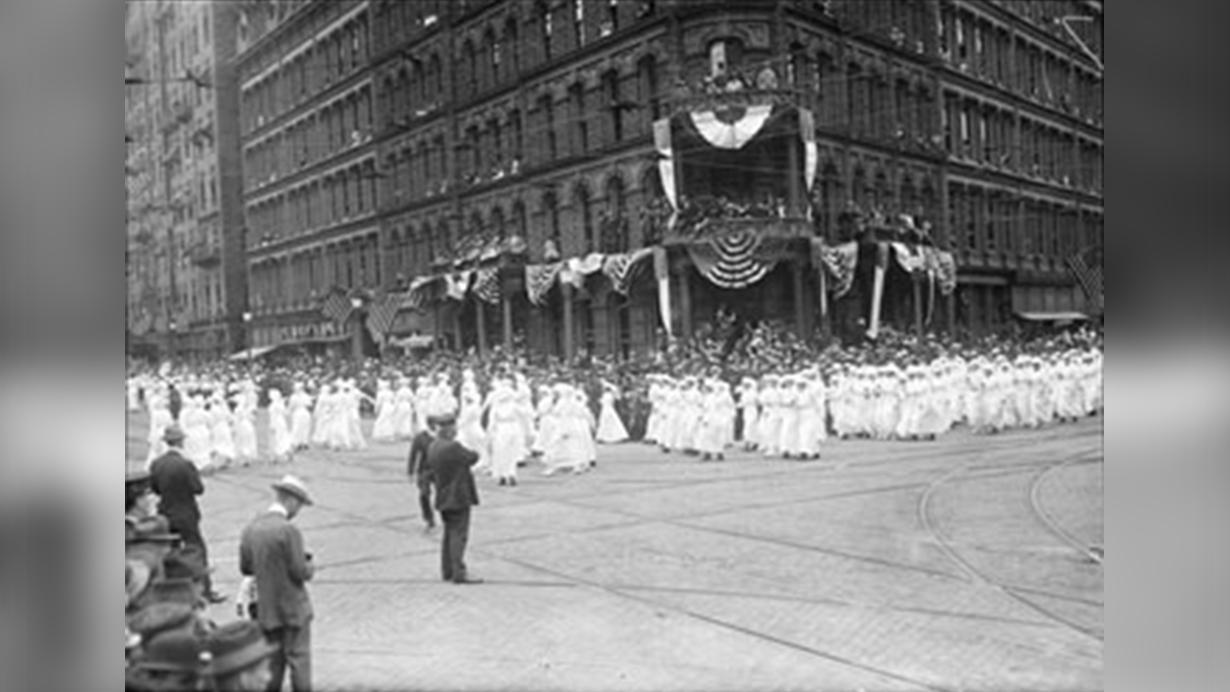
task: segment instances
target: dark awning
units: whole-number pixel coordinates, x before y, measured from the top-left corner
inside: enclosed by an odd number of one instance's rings
[[[1087,320],[1088,316],[1084,313],[1071,311],[1063,311],[1061,312],[1017,312],[1016,314],[1023,319],[1030,321],[1045,321],[1066,322]]]

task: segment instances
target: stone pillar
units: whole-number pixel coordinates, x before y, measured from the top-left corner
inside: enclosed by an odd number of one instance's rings
[[[690,275],[691,273],[686,265],[681,265],[677,274],[680,290],[681,334],[682,338],[689,338],[692,334],[693,327],[692,316],[692,308],[690,290]]]
[[[923,330],[922,283],[919,277],[912,275],[913,300],[915,331],[918,336],[922,336]]]
[[[485,303],[476,297],[474,297],[476,321],[477,345],[477,350],[480,355],[484,353],[486,348]]]
[[[806,307],[807,303],[804,288],[803,268],[802,262],[791,262],[791,271],[793,283],[793,298],[795,323],[797,332],[801,338],[806,338],[809,334]]]
[[[560,286],[562,294],[563,307],[564,337],[564,355],[565,359],[571,359],[574,353],[573,330],[573,304],[572,285],[565,283],[561,283]]]
[[[363,358],[363,340],[362,331],[364,328],[364,311],[360,310],[353,310],[351,318],[351,329],[352,357],[355,362],[361,362]]]
[[[501,301],[502,308],[503,324],[503,342],[506,349],[511,349],[513,345],[512,312],[512,299],[507,288],[503,293]]]

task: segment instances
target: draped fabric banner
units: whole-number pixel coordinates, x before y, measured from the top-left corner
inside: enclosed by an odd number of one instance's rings
[[[563,262],[555,262],[555,263],[526,266],[526,287],[528,298],[533,305],[541,305],[544,297],[555,281],[563,266]]]
[[[941,294],[945,296],[950,295],[955,289],[957,281],[956,276],[956,265],[954,255],[949,252],[937,251],[937,281],[939,285]]]
[[[891,245],[898,263],[905,272],[912,274],[926,270],[926,258],[922,248],[894,241]]]
[[[749,232],[739,232],[729,235],[709,238],[695,243],[688,244],[687,248],[692,261],[698,271],[712,283],[722,288],[733,289],[743,288],[762,280],[776,264],[778,258],[757,256],[761,237]]]
[[[397,314],[405,304],[409,294],[389,293],[373,301],[369,307],[365,323],[374,340],[378,343],[382,343],[386,335],[389,331]]]
[[[623,295],[627,295],[631,280],[639,262],[652,254],[652,248],[643,248],[633,252],[611,255],[607,255],[604,261],[602,269],[604,273],[611,281],[612,289]]]
[[[876,261],[874,272],[873,294],[869,327],[867,334],[872,340],[878,336],[885,276],[887,268],[889,246],[885,243],[877,243],[876,252]]]
[[[446,295],[450,298],[456,300],[463,300],[468,289],[473,270],[467,270],[444,275],[444,279],[446,283]]]
[[[813,266],[825,273],[834,280],[828,284],[828,291],[832,293],[834,298],[842,298],[852,287],[858,259],[858,244],[853,241],[835,246],[826,245],[821,238],[813,238],[811,242],[811,254]]]
[[[498,267],[488,267],[477,270],[473,290],[478,299],[491,304],[500,303],[500,292],[499,271]]]
[[[810,192],[813,187],[816,174],[818,159],[818,152],[815,137],[814,117],[812,111],[805,109],[799,109],[800,131],[804,146],[805,160],[805,176],[806,190]]]
[[[772,110],[772,104],[749,106],[741,118],[729,124],[719,119],[715,111],[695,111],[690,113],[691,120],[696,129],[707,142],[716,147],[726,149],[739,149],[746,145],[764,126]]]
[[[655,274],[658,285],[659,311],[663,326],[669,338],[673,338],[673,331],[671,325],[671,310],[668,260],[665,248],[656,247],[652,249],[653,255]]]
[[[662,187],[667,198],[673,209],[677,211],[679,207],[675,182],[673,156],[671,138],[671,126],[669,118],[664,118],[654,122],[653,129],[655,147],[659,155],[658,166]]]
[[[600,253],[592,253],[583,258],[572,258],[565,260],[559,274],[560,283],[566,283],[578,289],[582,289],[584,285],[584,277],[602,269],[604,256]]]

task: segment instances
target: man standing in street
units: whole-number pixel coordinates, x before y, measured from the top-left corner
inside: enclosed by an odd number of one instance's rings
[[[437,423],[437,416],[427,416],[425,428],[415,435],[411,444],[408,462],[408,474],[417,485],[419,504],[422,517],[426,525],[425,532],[429,532],[435,528],[434,512],[431,505],[431,486],[432,482],[430,470],[427,464],[427,457],[430,446],[435,439],[434,433]]]
[[[457,420],[454,414],[449,413],[437,417],[437,439],[431,443],[427,456],[427,465],[435,485],[436,505],[444,524],[441,555],[442,578],[457,584],[473,584],[483,582],[468,575],[464,560],[464,554],[468,540],[471,507],[479,504],[477,489],[471,469],[479,460],[478,453],[465,447],[456,441],[457,431]]]
[[[246,527],[240,537],[240,574],[254,579],[256,595],[256,619],[267,639],[280,647],[271,660],[272,677],[268,692],[280,692],[285,670],[289,664],[293,692],[307,692],[310,688],[310,628],[313,612],[305,584],[315,574],[311,554],[305,552],[301,533],[291,522],[303,506],[312,504],[311,497],[301,480],[289,475],[272,484],[275,493],[275,503]]]
[[[170,425],[163,435],[169,450],[154,460],[149,467],[149,487],[159,497],[158,512],[167,519],[170,531],[179,535],[186,546],[192,546],[194,552],[198,552],[202,568],[206,570],[204,581],[204,596],[212,603],[222,603],[226,598],[213,590],[208,571],[208,560],[206,546],[200,530],[201,515],[196,496],[203,494],[204,488],[199,472],[195,464],[183,455],[184,432],[177,425]]]

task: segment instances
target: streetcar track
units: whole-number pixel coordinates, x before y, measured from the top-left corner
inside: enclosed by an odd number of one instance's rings
[[[938,548],[965,574],[969,582],[993,588],[1026,606],[1076,632],[1099,641],[1104,641],[1104,636],[1098,631],[1057,614],[1026,597],[1021,592],[1073,600],[1066,595],[1055,594],[1031,587],[1024,587],[995,579],[979,569],[958,553],[953,542],[938,527],[932,517],[930,510],[931,500],[936,490],[943,484],[954,482],[967,468],[967,464],[955,467],[932,482],[920,498],[918,505],[918,519],[935,540]],[[1075,454],[1059,463],[1061,465],[1070,461],[1088,458],[1090,451],[1079,454]]]
[[[1090,549],[1089,544],[1081,541],[1067,531],[1054,520],[1041,504],[1040,493],[1042,482],[1054,472],[1071,466],[1071,462],[1064,462],[1050,467],[1038,475],[1031,485],[1029,492],[1030,506],[1035,514],[1049,531],[1088,559],[1100,565],[1102,560]]]

